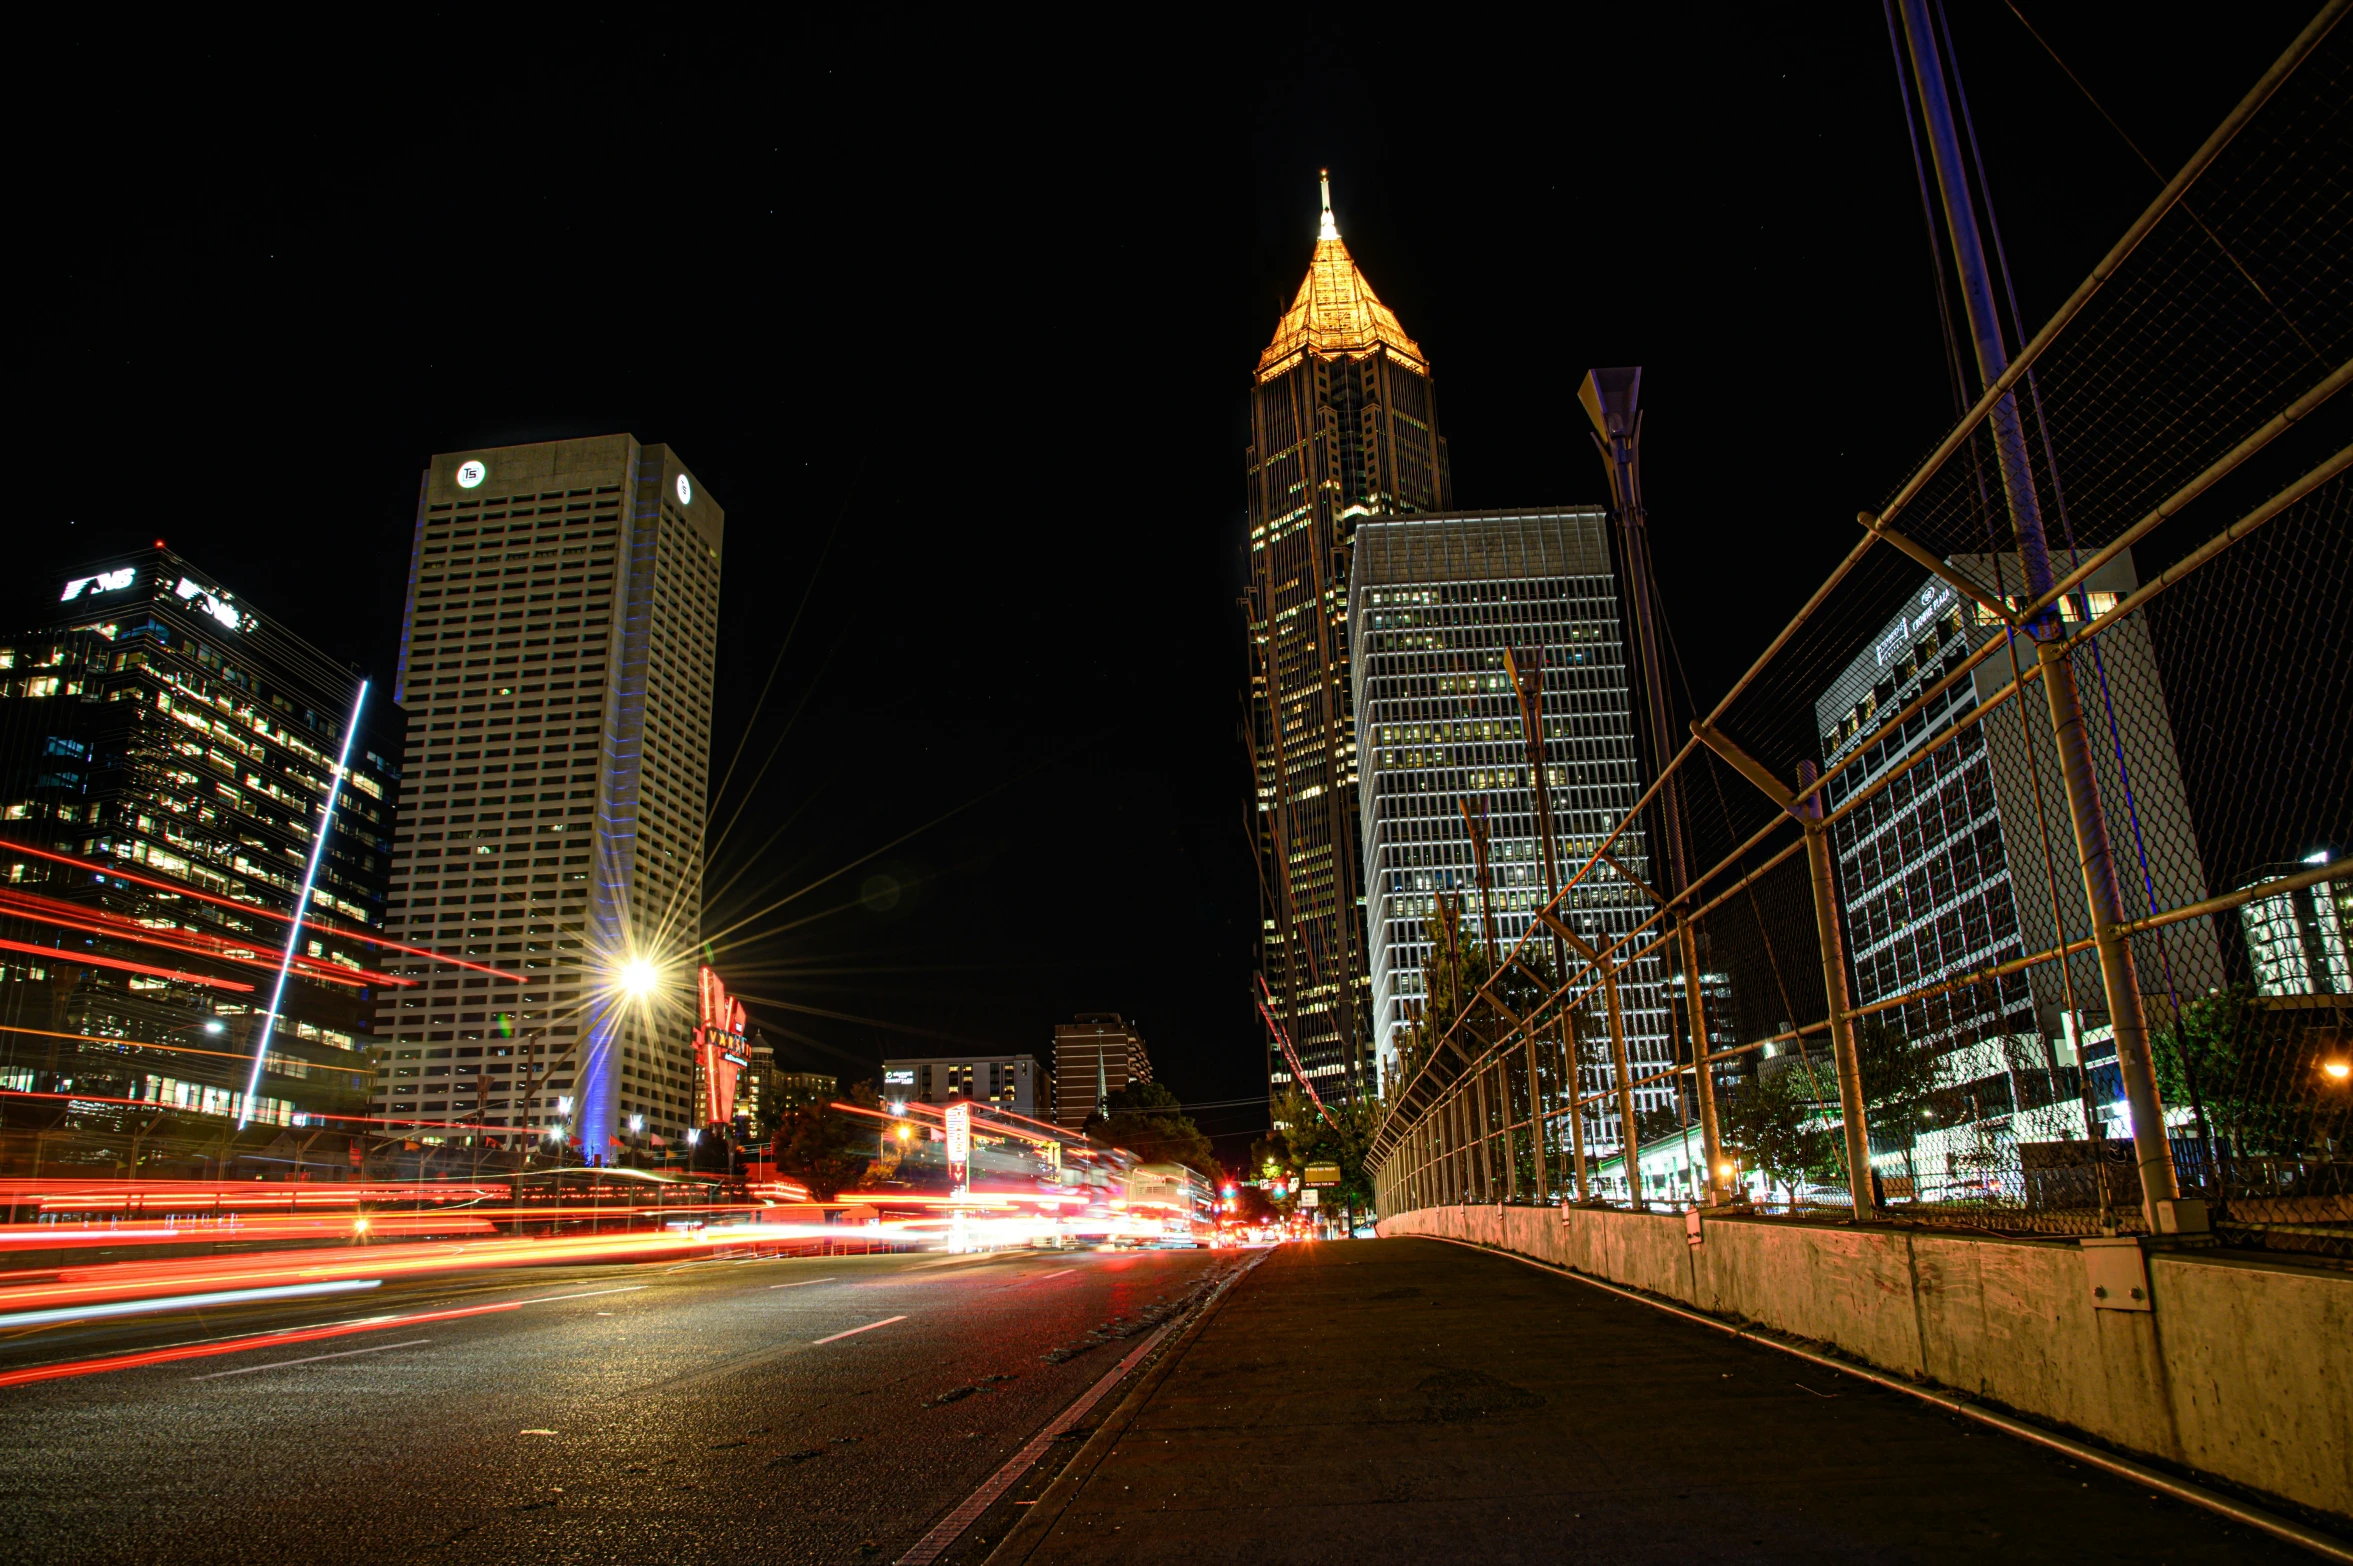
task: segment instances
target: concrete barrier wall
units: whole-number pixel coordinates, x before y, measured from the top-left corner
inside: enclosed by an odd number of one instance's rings
[[[1704,1221],[1701,1246],[1688,1244],[1684,1216],[1578,1208],[1457,1207],[1420,1210],[1381,1221],[1381,1235],[1435,1235],[1507,1250],[1820,1343],[1883,1369],[1934,1382],[2085,1433],[2111,1445],[2344,1517],[2353,1517],[2353,1274],[2214,1252],[2158,1252],[2147,1257],[2152,1312],[2093,1309],[2084,1253],[2074,1242],[1816,1226],[1739,1217]]]

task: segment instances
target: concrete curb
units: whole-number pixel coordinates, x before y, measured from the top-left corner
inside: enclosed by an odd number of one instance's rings
[[[1273,1254],[1270,1249],[1259,1254],[1220,1283],[1199,1306],[1178,1337],[1168,1344],[1144,1370],[1140,1379],[1021,1519],[984,1561],[983,1566],[1020,1566],[1042,1544],[1085,1482],[1102,1463],[1138,1413],[1170,1375],[1214,1315],[1229,1291]]]

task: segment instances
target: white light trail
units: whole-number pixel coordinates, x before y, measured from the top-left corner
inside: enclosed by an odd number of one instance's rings
[[[0,1330],[61,1322],[227,1305],[266,1300],[304,1297],[376,1288],[383,1280],[369,1279],[261,1287],[152,1298],[0,1314]]]
[[[270,1038],[309,907],[318,870],[333,821],[336,804],[344,784],[348,757],[370,684],[363,678],[359,683],[325,801],[303,882],[288,928],[287,941],[267,1012],[263,1012],[254,1047],[253,1063],[238,1122],[240,1131],[250,1123]]]

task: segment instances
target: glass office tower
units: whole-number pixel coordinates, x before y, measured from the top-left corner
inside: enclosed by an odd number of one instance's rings
[[[671,449],[614,436],[436,455],[424,477],[418,505],[399,681],[409,715],[388,925],[405,940],[466,962],[412,964],[425,987],[390,998],[381,1013],[380,1113],[427,1122],[479,1124],[492,1139],[559,1138],[589,1161],[671,1148],[694,1123],[693,998],[724,511]]]
[[[0,1087],[69,1095],[68,1119],[95,1127],[145,1123],[158,1113],[288,1125],[364,1109],[368,1072],[363,1049],[382,974],[369,937],[382,919],[396,769],[364,713],[311,897],[310,914],[266,1047],[265,1070],[247,1098],[252,1063],[360,679],[162,543],[84,566],[50,584],[51,623],[0,643],[0,1022]]]
[[[1423,977],[1439,896],[1461,897],[1464,930],[1478,932],[1484,919],[1472,840],[1461,806],[1486,814],[1490,873],[1486,901],[1505,951],[1527,931],[1547,897],[1520,707],[1505,667],[1505,649],[1542,655],[1544,775],[1564,874],[1579,866],[1640,797],[1644,783],[1633,734],[1631,698],[1606,510],[1594,507],[1365,519],[1357,525],[1349,600],[1365,880],[1368,889],[1372,1000],[1384,1075],[1395,1069],[1399,1041],[1426,993]],[[1666,966],[1656,954],[1631,964],[1621,986],[1630,1063],[1639,1077],[1672,1060]],[[1565,917],[1593,945],[1604,946],[1645,917],[1649,904],[1634,888],[1604,872],[1573,889]],[[1612,856],[1647,880],[1647,837],[1638,826],[1620,838]],[[1615,1101],[1597,1111],[1596,1149],[1618,1144]],[[1638,1110],[1672,1103],[1671,1087],[1637,1089]],[[1607,1085],[1607,1064],[1587,1069],[1585,1092]]]
[[[2089,920],[2040,686],[1980,718],[1831,829],[1858,1005],[1981,971],[2082,936]],[[2076,1071],[2093,1072],[2097,1110],[2119,1130],[2123,1096],[2095,953],[2084,951],[2064,965],[2053,961],[1893,1008],[1876,1019],[1939,1054],[1939,1098],[1909,1161],[1882,1154],[1885,1172],[1918,1174],[1931,1183],[1997,1144],[2086,1136]],[[2128,908],[2177,907],[2208,895],[2148,630],[2137,616],[2072,656],[2096,732],[2091,761],[2102,791],[2134,835],[2124,877]],[[1927,580],[1816,700],[1825,763],[1844,762],[1882,725],[1944,677],[2002,626],[1945,582]],[[1899,768],[2012,681],[2011,658],[1998,651],[1830,784],[1831,808]],[[2132,938],[2149,1003],[2168,1011],[2225,983],[2221,952],[2206,920]],[[2128,550],[2061,602],[2066,625],[2104,613],[2139,585]],[[2017,603],[2021,573],[2014,557],[1958,556],[1951,563],[1969,579]],[[2021,641],[2020,666],[2033,667],[2032,644]]]
[[[1345,1099],[1374,1087],[1372,1001],[1359,851],[1357,734],[1348,669],[1347,594],[1353,536],[1362,518],[1443,508],[1451,495],[1445,444],[1437,431],[1430,366],[1391,310],[1378,299],[1341,242],[1325,182],[1321,228],[1307,275],[1257,365],[1251,399],[1251,443],[1246,457],[1251,683],[1250,719],[1255,775],[1253,828],[1261,879],[1261,973],[1308,1076],[1325,1099]],[[1278,1096],[1293,1085],[1290,1065],[1269,1041],[1270,1088]]]

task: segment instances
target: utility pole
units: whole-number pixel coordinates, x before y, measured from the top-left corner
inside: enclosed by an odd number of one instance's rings
[[[2146,1220],[2157,1234],[2204,1233],[2209,1228],[2204,1201],[2181,1199],[2158,1092],[2135,962],[2128,938],[2118,930],[2125,916],[2078,689],[2059,610],[2052,604],[2025,625],[2036,651],[2076,843],[2083,887],[2131,1121]],[[1981,385],[1990,387],[2008,371],[2009,364],[1936,34],[1925,0],[1900,0],[1899,7],[1944,208]],[[2044,597],[2055,581],[2016,394],[2005,394],[1988,416],[2028,601]]]

